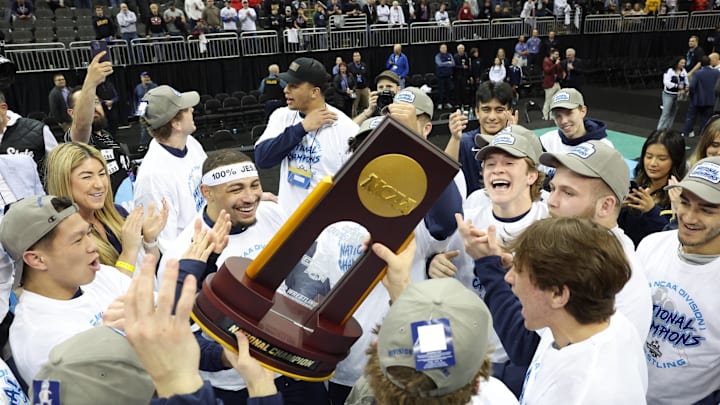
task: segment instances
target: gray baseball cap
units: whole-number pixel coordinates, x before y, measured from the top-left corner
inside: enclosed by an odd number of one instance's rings
[[[413,104],[416,109],[416,115],[427,114],[432,119],[433,116],[434,106],[432,99],[423,91],[416,87],[406,87],[395,95],[393,103],[406,103]],[[383,111],[384,115],[387,111],[387,107]]]
[[[498,149],[508,153],[513,156],[518,158],[529,157],[536,165],[542,152],[542,146],[538,137],[531,131],[519,125],[513,125],[505,128],[495,135],[486,135],[478,134],[475,138],[475,142],[477,146],[485,145],[476,154],[475,158],[478,160],[485,160],[486,156],[494,150]]]
[[[676,188],[681,188],[686,189],[711,204],[720,204],[720,155],[703,159],[694,165],[682,181],[677,184],[666,186],[665,190]]]
[[[579,91],[573,88],[564,88],[559,91],[553,96],[551,105],[550,109],[560,108],[573,109],[585,105],[583,96]]]
[[[443,366],[443,362],[450,364],[445,357],[434,367],[424,367],[423,371],[436,385],[435,389],[420,393],[420,396],[440,396],[449,394],[473,382],[487,354],[490,332],[492,328],[492,318],[486,305],[479,297],[453,278],[441,278],[428,280],[411,284],[393,304],[383,321],[378,336],[377,350],[381,369],[387,378],[397,386],[404,388],[403,383],[394,380],[388,371],[390,367],[400,366],[417,369],[417,361],[423,353],[423,343],[421,338],[414,338],[415,333],[421,334],[417,323],[437,326],[447,322],[443,330],[444,339],[440,342],[452,342],[454,364]]]
[[[192,107],[198,104],[200,100],[199,94],[195,91],[181,93],[167,85],[161,85],[147,92],[141,101],[141,105],[138,109],[151,127],[153,130],[161,127],[172,120],[176,116],[179,111]]]
[[[0,223],[0,242],[9,256],[14,262],[15,271],[13,289],[19,287],[22,279],[24,263],[22,254],[49,233],[65,219],[78,211],[78,207],[74,204],[59,212],[52,206],[52,200],[57,197],[48,195],[27,197],[12,204],[5,214]]]
[[[569,153],[541,153],[539,161],[545,165],[551,167],[563,166],[580,175],[593,178],[598,178],[604,181],[616,195],[620,202],[624,201],[628,194],[630,182],[630,171],[621,153],[602,141],[588,141],[575,146]]]

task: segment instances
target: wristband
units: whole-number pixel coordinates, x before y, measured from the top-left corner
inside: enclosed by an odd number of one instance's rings
[[[146,250],[149,249],[156,247],[158,244],[158,239],[156,238],[151,242],[146,242],[143,238],[142,240],[142,244],[143,246]]]
[[[127,270],[128,272],[133,273],[135,270],[135,266],[123,261],[118,260],[115,264],[115,267],[119,269]]]

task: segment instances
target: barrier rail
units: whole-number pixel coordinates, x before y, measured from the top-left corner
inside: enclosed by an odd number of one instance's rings
[[[720,11],[695,11],[690,14],[689,20],[689,30],[713,30],[720,26]]]
[[[619,32],[622,26],[622,15],[587,15],[584,22],[583,31],[586,34],[603,34]]]
[[[672,14],[660,15],[656,17],[655,30],[658,31],[684,31],[688,29],[689,16],[689,12],[678,12]]]
[[[173,36],[169,37],[138,38],[131,41],[134,59],[140,63],[148,64],[155,63],[178,62],[188,60],[186,43],[183,37],[179,36]]]
[[[530,25],[525,22],[524,19],[516,18],[503,18],[499,19],[491,20],[491,35],[493,39],[498,39],[517,38],[521,35],[526,34]]]
[[[86,68],[92,60],[90,41],[76,41],[70,43],[68,49],[73,66],[77,68]],[[130,50],[127,41],[123,40],[114,40],[108,44],[108,52],[110,59],[115,66],[127,66],[131,64]]]
[[[395,44],[402,44],[404,45],[409,43],[409,27],[405,24],[398,26],[399,25],[375,24],[369,27],[370,35],[369,33],[371,46],[379,47],[386,46],[392,46]]]
[[[453,34],[451,26],[443,27],[445,26],[439,26],[434,22],[418,22],[410,24],[410,42],[414,44],[427,43],[435,43],[448,42],[452,41],[452,36]]]
[[[187,37],[187,54],[189,59],[194,60],[216,59],[237,57],[239,54],[238,35],[235,33],[213,33],[204,35],[204,39],[197,37]]]
[[[113,64],[120,66],[192,60],[201,60],[260,55],[275,55],[283,51],[288,53],[363,48],[370,46],[389,46],[396,43],[407,44],[420,44],[510,38],[516,38],[522,34],[528,35],[533,27],[521,18],[456,22],[449,27],[442,27],[433,22],[418,22],[401,26],[377,25],[367,26],[363,17],[346,16],[346,19],[332,18],[332,29],[316,28],[297,30],[286,30],[279,39],[275,31],[260,31],[238,35],[234,33],[207,34],[204,50],[200,46],[200,40],[195,38],[170,37],[140,38],[132,40],[129,46],[125,40],[115,40],[107,45]],[[720,11],[682,12],[656,16],[586,15],[582,31],[589,35],[626,32],[684,31],[713,30],[720,24]],[[5,46],[6,56],[17,65],[18,73],[86,68],[91,59],[90,41],[76,41],[66,45],[59,43],[11,44]],[[551,16],[534,18],[535,27],[544,35],[555,28],[559,32],[574,32],[563,27],[564,22]]]
[[[474,20],[470,22],[462,21],[456,21],[452,23],[453,38],[455,41],[476,40],[486,40],[491,38],[490,33],[490,22],[487,20]]]
[[[622,32],[627,33],[652,32],[655,30],[655,17],[650,15],[649,16],[643,15],[628,15],[623,17]]]
[[[52,70],[64,70],[72,68],[68,59],[68,55],[64,44],[60,43],[37,43],[30,44],[5,45],[5,56],[16,64],[18,73],[25,73]]]
[[[249,35],[252,33],[242,33],[240,38],[242,55],[246,56],[265,55],[274,55],[280,53],[278,39],[276,31],[257,31]]]

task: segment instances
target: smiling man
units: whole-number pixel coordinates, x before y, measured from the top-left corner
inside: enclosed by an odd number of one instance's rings
[[[578,90],[570,88],[563,88],[553,96],[550,110],[558,129],[547,132],[540,137],[544,150],[551,153],[564,153],[568,152],[578,145],[586,141],[597,140],[604,142],[613,147],[612,143],[607,138],[606,125],[602,122],[586,118],[588,109],[584,102],[583,96]]]
[[[637,256],[645,263],[653,297],[653,315],[652,324],[645,346],[649,380],[648,402],[654,404],[699,403],[716,403],[720,389],[720,370],[716,365],[717,354],[720,350],[720,329],[715,322],[710,321],[713,312],[720,304],[716,286],[720,278],[718,270],[718,258],[720,254],[720,157],[709,157],[698,162],[680,183],[667,188],[679,188],[681,192],[681,201],[677,208],[678,230],[650,234],[638,245]],[[671,385],[677,389],[666,389]]]
[[[125,293],[130,283],[130,279],[113,268],[100,264],[96,245],[90,235],[91,225],[79,215],[77,206],[66,198],[50,196],[32,196],[14,203],[6,213],[0,226],[0,241],[15,264],[15,274],[14,287],[22,287],[9,337],[12,353],[21,377],[29,383],[47,360],[51,349],[68,338],[101,323],[103,312],[115,298]]]
[[[514,97],[512,87],[506,83],[497,83],[486,81],[479,86],[476,95],[475,113],[480,127],[474,130],[463,132],[466,128],[468,123],[468,116],[459,110],[457,110],[449,116],[449,128],[451,137],[446,146],[445,151],[448,155],[458,160],[462,165],[462,170],[466,181],[468,197],[474,191],[483,187],[481,162],[475,159],[475,138],[477,134],[494,135],[513,122],[511,105]]]
[[[259,169],[268,169],[281,164],[278,200],[287,215],[291,215],[323,177],[334,174],[348,160],[348,139],[357,133],[358,125],[340,111],[325,102],[324,93],[328,86],[328,76],[323,65],[317,60],[303,57],[293,61],[287,71],[277,76],[288,83],[284,90],[287,106],[278,109],[270,116],[267,127],[255,145],[255,160]]]

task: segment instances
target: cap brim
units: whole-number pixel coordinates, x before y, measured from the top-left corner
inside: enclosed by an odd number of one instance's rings
[[[578,108],[580,105],[575,103],[565,102],[561,102],[551,106],[551,110],[553,110],[557,108],[572,109]]]
[[[184,109],[192,107],[196,105],[200,102],[200,97],[198,92],[194,91],[189,92],[181,93],[181,101],[180,105],[181,109]]]
[[[289,71],[287,72],[283,72],[279,74],[278,73],[278,78],[285,81],[287,83],[297,84],[305,81],[301,79],[296,76],[293,72]]]
[[[498,150],[509,154],[514,157],[519,158],[523,158],[528,156],[526,154],[508,145],[494,145],[492,146],[486,146],[479,150],[475,155],[475,159],[480,161],[485,160],[486,156],[496,150]]]
[[[713,187],[711,187],[706,184],[692,180],[682,180],[680,183],[664,187],[664,190],[669,190],[675,188],[681,188],[689,191],[708,203],[715,204],[720,204],[720,191]]]
[[[563,166],[576,173],[586,177],[597,178],[601,178],[600,174],[591,169],[584,164],[581,159],[573,157],[573,155],[567,154],[561,154],[545,152],[541,154],[539,159],[540,163],[546,166],[557,168],[559,165]]]

